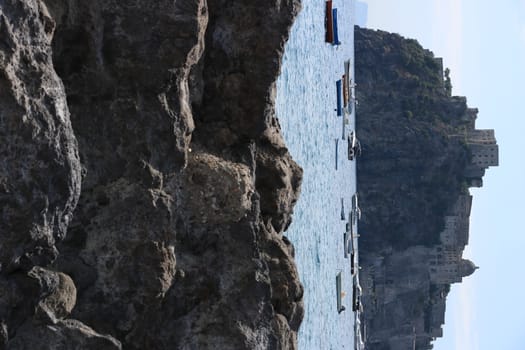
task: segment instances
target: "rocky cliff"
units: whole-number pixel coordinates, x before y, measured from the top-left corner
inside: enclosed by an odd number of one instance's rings
[[[468,188],[481,185],[485,167],[497,165],[497,147],[493,130],[475,130],[476,109],[468,108],[465,97],[451,96],[451,84],[447,69],[443,70],[442,61],[423,48],[414,40],[381,31],[355,28],[356,81],[359,104],[357,111],[357,134],[362,144],[362,157],[358,159],[357,171],[362,219],[359,224],[360,238],[361,279],[367,340],[367,349],[429,349],[434,338],[442,335],[446,299],[451,283],[459,282],[477,268],[471,262],[462,258],[463,249],[468,242],[471,199]]]
[[[288,31],[300,7],[298,0],[257,3],[251,1],[201,0],[152,1],[0,0],[0,349],[296,349],[296,333],[303,317],[302,288],[293,259],[293,248],[284,235],[301,185],[302,170],[291,158],[282,139],[274,113],[275,84]]]

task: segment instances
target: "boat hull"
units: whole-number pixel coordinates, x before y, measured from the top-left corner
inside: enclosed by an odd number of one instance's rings
[[[325,18],[325,42],[332,43],[333,43],[334,38],[333,33],[333,22],[332,1],[330,0],[326,1]]]
[[[339,272],[336,276],[336,283],[337,303],[337,309],[338,313],[340,313],[345,310],[345,308],[342,304],[342,281],[341,272]]]
[[[341,43],[339,40],[338,36],[338,32],[337,13],[337,9],[333,9],[332,11],[333,23],[333,40],[332,44],[335,45],[340,45]]]
[[[341,97],[342,91],[342,84],[341,80],[337,80],[336,83],[337,104],[337,110],[336,108],[337,114],[337,116],[341,116],[342,114],[342,95]]]

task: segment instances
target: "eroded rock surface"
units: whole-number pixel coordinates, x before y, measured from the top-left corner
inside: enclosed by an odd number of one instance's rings
[[[2,235],[0,242],[0,268],[3,273],[19,269],[29,270],[33,265],[50,263],[57,255],[56,242],[64,237],[80,192],[80,164],[76,142],[71,125],[63,86],[53,67],[51,47],[54,25],[45,7],[38,1],[1,1],[0,6],[0,206],[0,231]]]
[[[9,0],[0,2],[0,197],[2,220],[0,224],[0,349],[74,349],[79,348],[132,349],[296,349],[296,333],[303,317],[302,288],[293,259],[293,249],[283,233],[289,225],[301,182],[302,170],[291,158],[282,139],[274,113],[275,84],[288,31],[300,7],[297,0],[264,3],[192,0],[146,1]]]

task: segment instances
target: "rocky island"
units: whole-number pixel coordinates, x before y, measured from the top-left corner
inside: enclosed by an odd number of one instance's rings
[[[367,346],[370,350],[383,350],[432,349],[432,340],[442,335],[446,299],[451,283],[461,282],[462,278],[473,273],[477,267],[470,261],[462,258],[463,250],[469,239],[469,218],[472,199],[468,188],[481,186],[486,167],[498,165],[498,148],[493,130],[477,130],[475,124],[478,110],[467,106],[465,97],[451,96],[451,83],[448,70],[443,70],[442,60],[420,46],[415,40],[403,38],[399,35],[355,27],[356,82],[358,86],[357,134],[361,140],[363,155],[358,162],[357,171],[362,219],[360,223],[360,280],[363,287],[364,323]]]
[[[285,147],[274,112],[275,85],[288,32],[301,5],[298,0],[267,2],[211,0],[144,1],[0,0],[0,349],[296,349],[296,334],[303,316],[302,288],[293,259],[293,248],[284,235],[300,190],[302,172]]]

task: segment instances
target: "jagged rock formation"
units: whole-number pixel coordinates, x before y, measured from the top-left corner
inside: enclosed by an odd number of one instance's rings
[[[288,31],[300,7],[296,0],[257,4],[247,1],[204,0],[148,1],[0,0],[0,349],[53,349],[60,348],[135,349],[296,349],[296,333],[303,317],[302,289],[293,260],[293,247],[283,234],[288,226],[301,183],[302,171],[285,148],[274,113],[275,84]]]
[[[462,252],[468,241],[469,220],[471,201],[468,188],[481,185],[485,168],[497,164],[497,147],[493,130],[475,130],[476,109],[468,108],[464,97],[450,96],[451,83],[440,59],[421,47],[416,41],[382,31],[373,31],[356,27],[355,34],[357,96],[360,102],[357,112],[357,134],[360,138],[363,152],[357,166],[358,188],[363,216],[359,224],[360,234],[361,283],[363,287],[364,314],[367,331],[367,349],[395,350],[408,349],[430,349],[432,339],[442,335],[446,299],[451,283],[460,282],[462,277],[472,274],[476,267],[469,261],[462,259]]]

